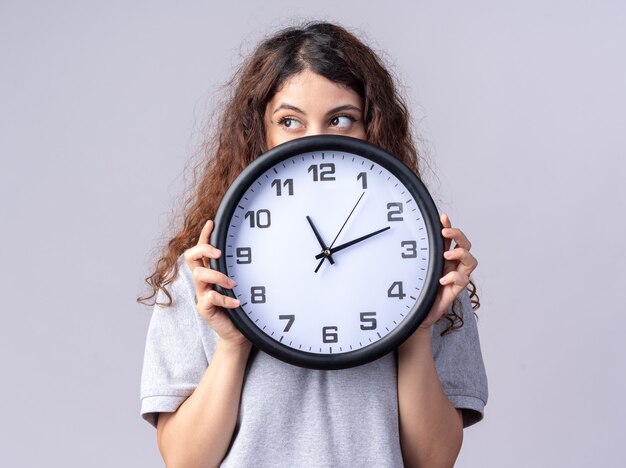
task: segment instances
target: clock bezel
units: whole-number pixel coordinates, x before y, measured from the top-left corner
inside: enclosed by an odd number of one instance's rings
[[[409,337],[425,319],[436,297],[443,268],[444,241],[441,232],[442,227],[435,203],[422,181],[401,161],[381,148],[367,141],[351,137],[335,135],[314,135],[300,138],[283,143],[262,154],[243,170],[225,193],[215,216],[215,227],[210,240],[210,244],[225,252],[228,228],[240,200],[251,185],[265,172],[286,159],[305,153],[324,151],[340,151],[355,154],[366,158],[390,171],[404,185],[414,198],[421,211],[426,225],[429,244],[429,266],[422,289],[422,293],[400,324],[381,339],[360,349],[340,353],[313,353],[292,348],[270,337],[257,327],[240,306],[227,312],[229,317],[237,328],[256,346],[268,354],[287,363],[312,369],[329,370],[348,368],[368,363],[385,355],[395,349]],[[220,258],[211,260],[211,268],[229,275],[224,253]],[[215,290],[235,299],[234,291],[216,286]]]

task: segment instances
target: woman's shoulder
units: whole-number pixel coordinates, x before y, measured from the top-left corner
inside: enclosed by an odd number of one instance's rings
[[[183,253],[177,259],[176,270],[172,279],[165,287],[169,290],[172,297],[172,302],[176,299],[187,299],[191,298],[192,302],[195,295],[195,286],[193,280],[193,274],[186,262]],[[159,294],[163,294],[163,291],[159,291]]]

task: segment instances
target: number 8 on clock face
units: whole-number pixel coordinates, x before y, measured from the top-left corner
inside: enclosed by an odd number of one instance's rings
[[[217,212],[211,243],[222,250],[223,255],[211,265],[232,278],[238,284],[231,290],[217,288],[222,293],[239,299],[242,305],[228,314],[243,334],[263,351],[291,364],[320,369],[338,369],[364,364],[389,352],[403,342],[419,325],[428,313],[436,295],[443,266],[443,241],[436,207],[423,184],[403,163],[373,144],[349,137],[321,135],[296,139],[278,146],[258,158],[239,175],[225,195]]]

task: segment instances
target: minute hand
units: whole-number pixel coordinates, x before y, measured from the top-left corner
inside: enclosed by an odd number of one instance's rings
[[[381,233],[391,228],[388,226],[381,229],[350,241],[335,247],[329,249],[329,256],[339,251],[365,240]],[[316,259],[320,259],[326,256],[324,253],[321,253],[315,256]]]

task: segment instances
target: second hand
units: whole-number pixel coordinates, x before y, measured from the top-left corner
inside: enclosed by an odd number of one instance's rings
[[[346,219],[340,229],[333,241],[329,247],[328,250],[332,249],[340,234],[344,228],[353,213],[366,192],[363,192],[361,196],[359,198]],[[323,257],[315,270],[315,273],[317,273],[325,259],[326,259],[326,255],[324,258]]]

